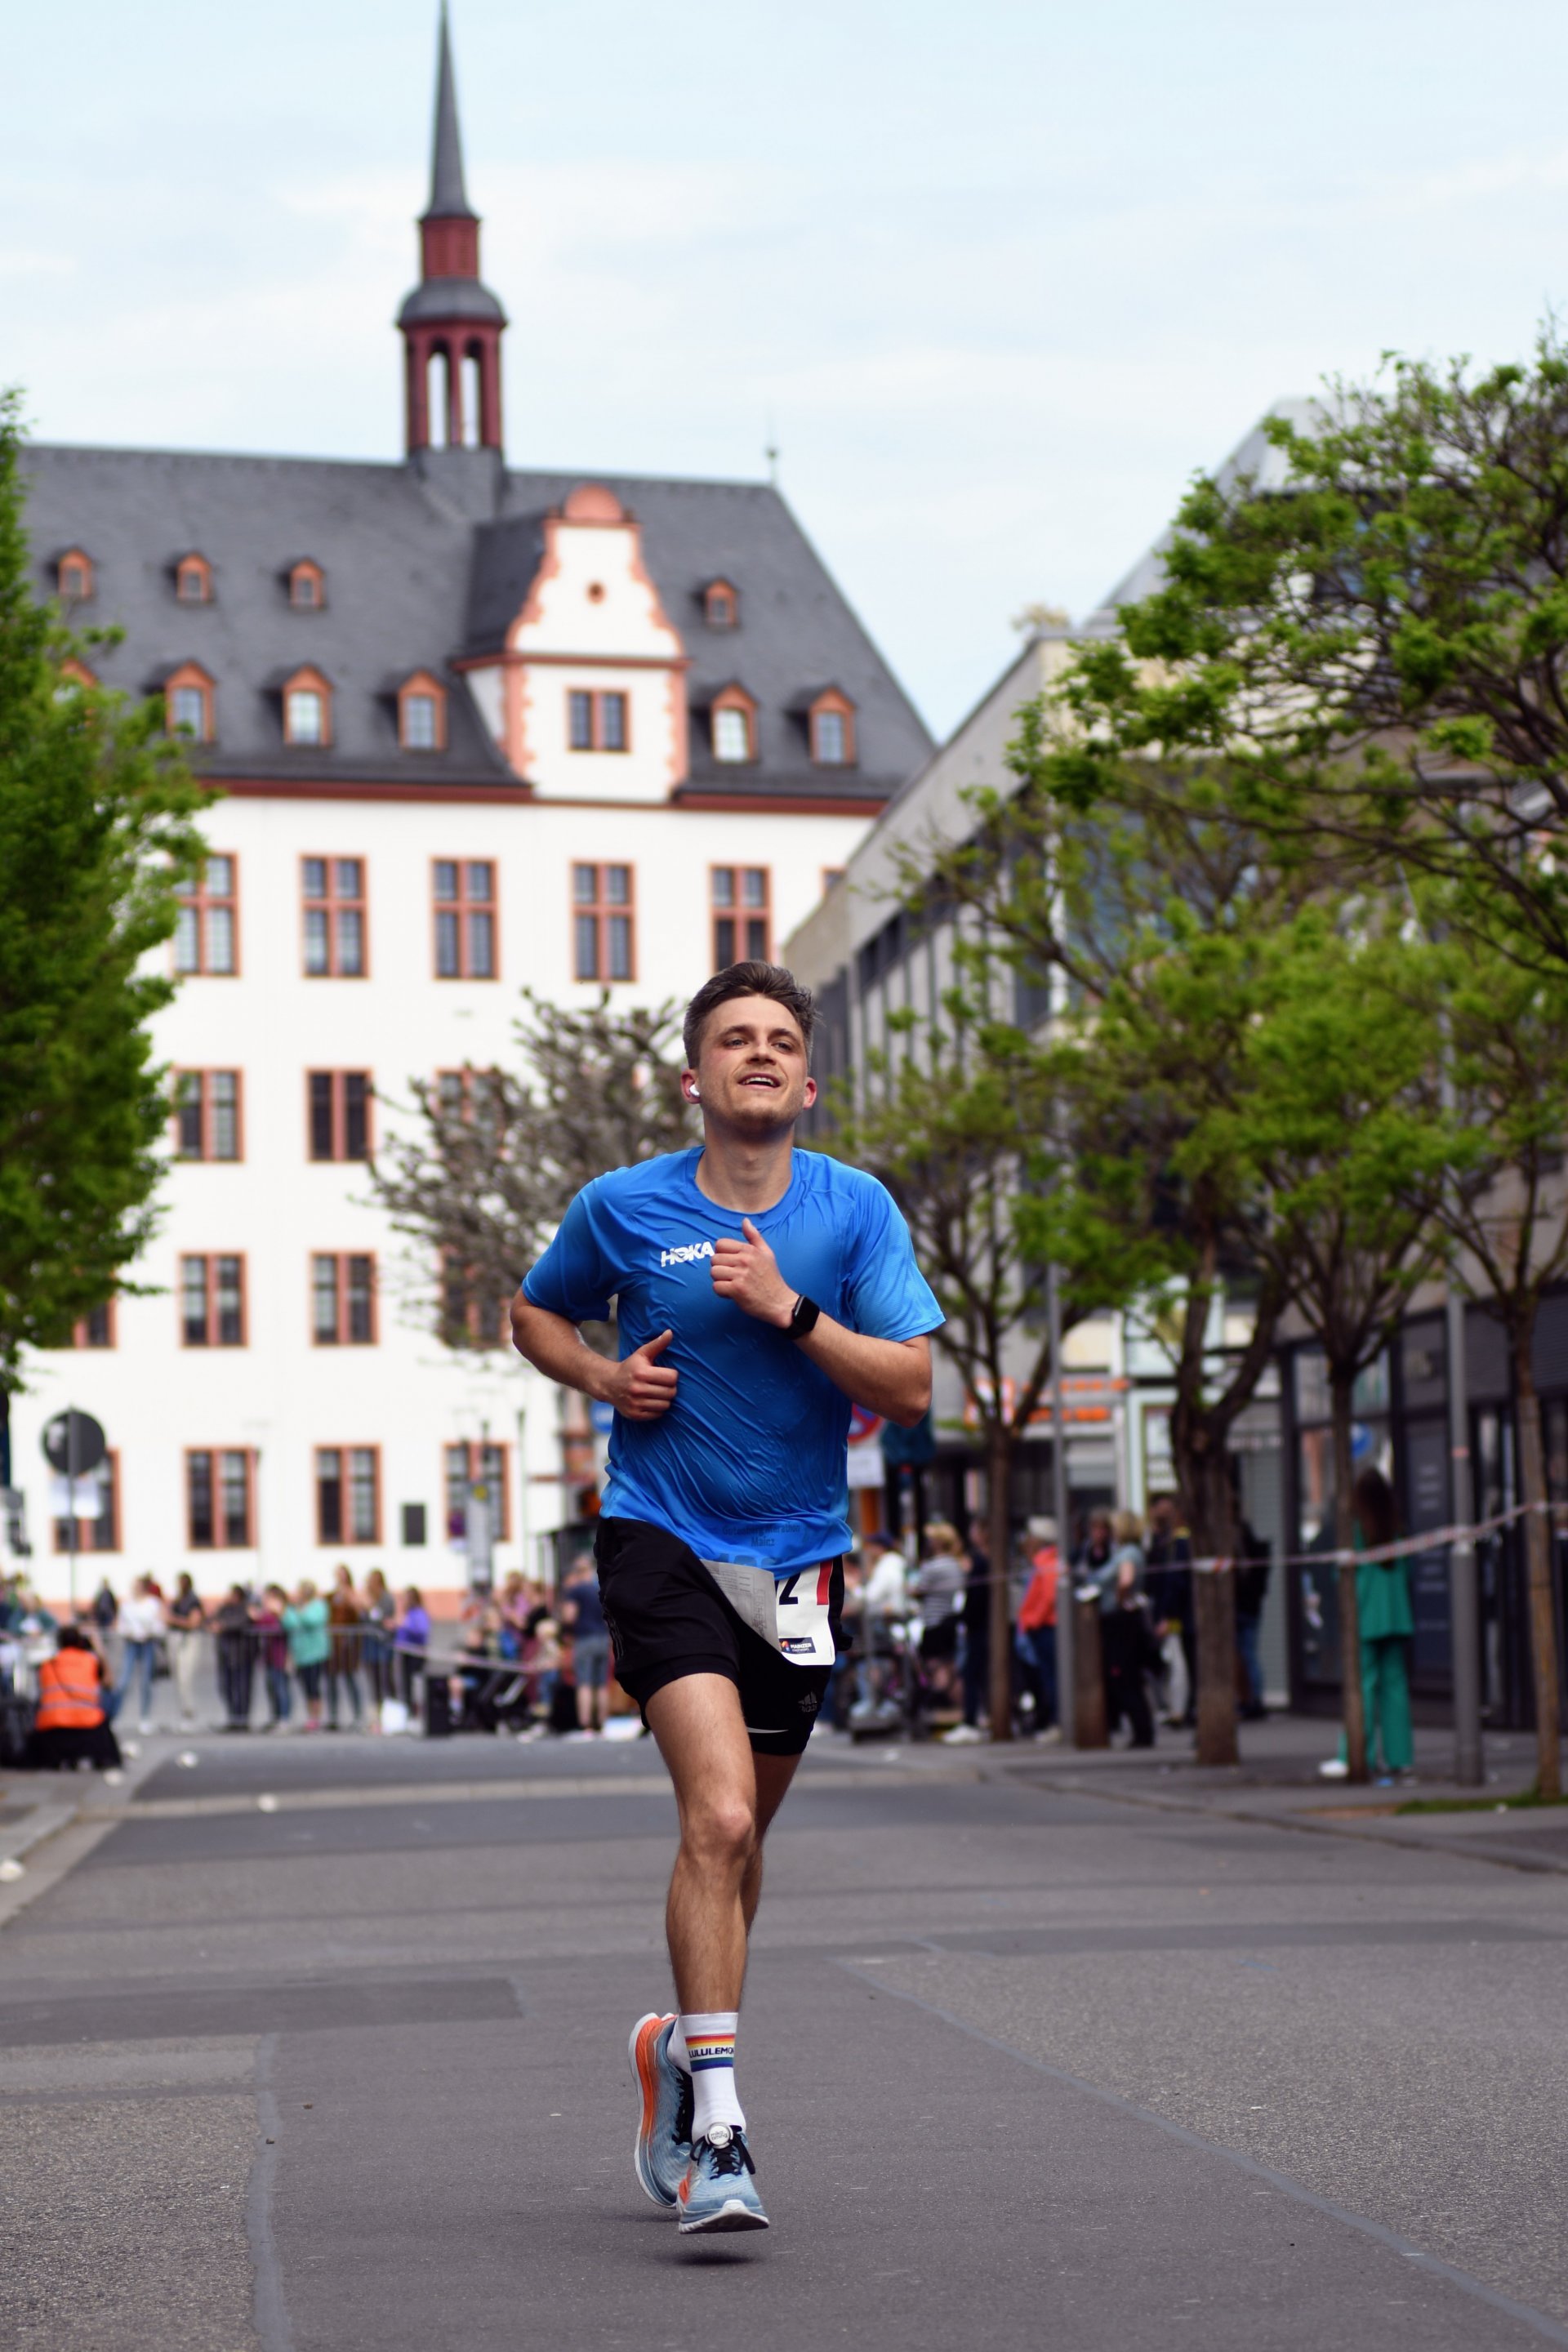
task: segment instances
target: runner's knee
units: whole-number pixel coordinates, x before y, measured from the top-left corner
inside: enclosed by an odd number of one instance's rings
[[[689,1812],[682,1840],[695,1859],[709,1868],[743,1872],[757,1849],[756,1827],[752,1810],[742,1797],[710,1797]]]

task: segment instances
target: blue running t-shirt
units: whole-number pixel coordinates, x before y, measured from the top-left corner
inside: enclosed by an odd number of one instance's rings
[[[846,1459],[851,1402],[782,1329],[761,1321],[714,1291],[710,1272],[716,1239],[742,1238],[742,1214],[710,1202],[695,1181],[700,1147],[601,1175],[575,1196],[552,1244],[521,1285],[531,1304],[577,1322],[606,1319],[615,1297],[623,1357],[668,1328],[674,1336],[658,1360],[679,1372],[676,1402],[660,1420],[614,1420],[605,1514],[649,1521],[676,1534],[700,1557],[771,1569],[778,1577],[839,1553],[849,1546]],[[889,1194],[875,1178],[820,1153],[795,1150],[789,1189],[774,1206],[750,1218],[773,1248],[785,1281],[853,1331],[898,1341],[934,1331],[945,1318],[915,1263],[909,1230]]]

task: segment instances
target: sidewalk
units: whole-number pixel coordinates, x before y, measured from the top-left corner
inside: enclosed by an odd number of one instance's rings
[[[1194,1812],[1464,1854],[1468,1858],[1517,1868],[1568,1874],[1568,1806],[1517,1810],[1502,1801],[1526,1793],[1535,1780],[1535,1742],[1530,1732],[1492,1733],[1484,1738],[1484,1785],[1463,1787],[1454,1780],[1454,1740],[1448,1729],[1418,1728],[1415,1734],[1415,1787],[1359,1787],[1319,1778],[1318,1766],[1336,1750],[1337,1725],[1328,1718],[1280,1715],[1241,1728],[1241,1762],[1231,1768],[1201,1767],[1194,1760],[1190,1734],[1164,1731],[1155,1750],[1077,1750],[1026,1742],[968,1751],[987,1774],[1055,1793],[1088,1793],[1158,1810]],[[1465,1811],[1428,1812],[1408,1809],[1436,1803],[1460,1803]]]

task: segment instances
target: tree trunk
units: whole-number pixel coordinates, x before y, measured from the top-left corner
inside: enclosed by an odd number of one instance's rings
[[[1194,1567],[1192,1588],[1197,1675],[1195,1760],[1205,1766],[1227,1767],[1239,1761],[1235,1675],[1236,1646],[1234,1576],[1229,1562],[1233,1534],[1230,1486],[1223,1448],[1216,1459],[1207,1431],[1181,1470],[1194,1561],[1223,1559],[1224,1568]]]
[[[1009,1571],[1011,1549],[1010,1491],[1013,1441],[1005,1423],[997,1422],[988,1432],[988,1547],[991,1580],[989,1591],[991,1738],[994,1743],[1008,1742],[1013,1738],[1013,1668]]]
[[[1561,1795],[1559,1675],[1550,1533],[1545,1507],[1547,1494],[1539,1401],[1533,1379],[1533,1317],[1514,1332],[1514,1349],[1525,1545],[1538,1762],[1537,1783],[1541,1797],[1552,1800]]]
[[[1353,1557],[1340,1561],[1337,1572],[1342,1711],[1349,1780],[1363,1784],[1369,1780],[1357,1591],[1357,1565]],[[1331,1374],[1336,1549],[1342,1553],[1353,1552],[1354,1531],[1352,1420],[1353,1378]]]

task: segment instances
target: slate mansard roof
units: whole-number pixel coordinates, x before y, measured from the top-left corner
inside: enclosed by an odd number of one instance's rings
[[[137,697],[153,691],[180,663],[197,662],[216,682],[216,741],[195,751],[195,764],[214,779],[513,786],[517,781],[487,731],[453,662],[496,649],[524,601],[543,551],[543,520],[583,480],[603,481],[643,525],[643,558],[689,656],[690,791],[745,798],[883,802],[931,750],[921,721],[775,489],[766,485],[504,470],[485,452],[444,452],[393,464],[36,446],[24,451],[33,562],[39,594],[55,595],[59,555],[79,547],[93,561],[95,596],[72,619],[123,628],[123,642],[89,656],[101,682]],[[447,747],[441,752],[403,751],[397,738],[395,689],[416,670],[431,671],[449,688]],[[702,712],[707,698],[737,679],[758,702],[758,759],[743,768],[714,762]],[[333,693],[331,747],[289,747],[282,738],[281,684],[306,665],[321,671]],[[810,765],[805,711],[813,697],[835,686],[856,705],[856,765],[828,770]],[[174,565],[193,551],[213,566],[213,602],[202,605],[175,600]],[[701,590],[721,577],[739,591],[740,626],[715,631],[703,619]],[[322,567],[326,602],[316,612],[289,605],[287,573],[302,558]]]

